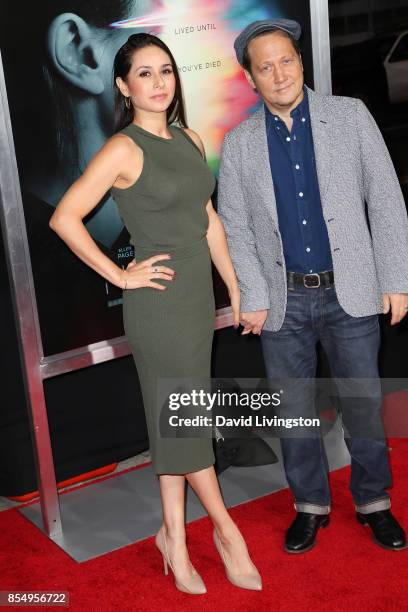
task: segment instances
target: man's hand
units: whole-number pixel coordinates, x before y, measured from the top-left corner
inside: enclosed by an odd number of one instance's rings
[[[391,325],[397,324],[404,318],[408,311],[408,293],[399,293],[395,294],[383,294],[383,313],[386,314],[391,311]]]
[[[261,311],[249,312],[242,312],[240,316],[240,322],[244,329],[240,335],[246,335],[252,332],[254,334],[260,335],[264,324],[266,320],[268,311],[266,310],[259,310]]]

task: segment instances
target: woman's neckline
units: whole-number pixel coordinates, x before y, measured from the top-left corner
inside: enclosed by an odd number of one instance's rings
[[[159,136],[147,130],[132,122],[128,125],[131,125],[135,128],[151,138],[166,142],[170,142],[174,140],[175,138],[174,133],[171,138],[167,138]],[[169,131],[171,131],[172,126],[169,126]]]

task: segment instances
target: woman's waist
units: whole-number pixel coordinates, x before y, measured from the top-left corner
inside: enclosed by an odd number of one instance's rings
[[[143,245],[138,244],[132,241],[131,242],[134,248],[135,256],[136,261],[150,257],[154,255],[165,254],[169,254],[172,260],[182,259],[194,256],[198,254],[208,252],[209,250],[206,235],[200,239],[192,243],[179,245],[165,245],[161,244]]]

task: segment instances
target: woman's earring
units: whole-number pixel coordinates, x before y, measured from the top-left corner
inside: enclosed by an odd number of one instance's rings
[[[131,104],[130,101],[130,97],[125,97],[125,104],[126,108],[130,109]]]

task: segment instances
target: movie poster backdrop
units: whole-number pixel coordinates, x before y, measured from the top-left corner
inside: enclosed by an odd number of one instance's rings
[[[199,133],[205,145],[208,164],[217,176],[220,152],[224,134],[256,110],[260,102],[247,83],[243,71],[235,59],[233,40],[247,24],[255,20],[276,17],[297,19],[303,26],[302,47],[306,82],[313,87],[312,52],[309,3],[302,0],[47,0],[35,3],[28,0],[2,0],[0,12],[1,48],[17,159],[44,356],[53,355],[123,335],[121,290],[108,282],[81,261],[49,227],[49,220],[58,202],[69,187],[82,173],[90,160],[113,132],[113,87],[112,70],[115,53],[132,33],[146,31],[161,37],[172,50],[180,71],[186,103],[188,125]],[[87,229],[102,251],[122,267],[135,256],[114,201],[108,193],[85,221]],[[219,276],[213,272],[217,309],[229,306],[227,292]]]

